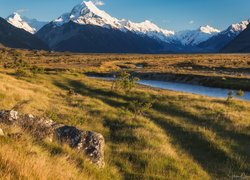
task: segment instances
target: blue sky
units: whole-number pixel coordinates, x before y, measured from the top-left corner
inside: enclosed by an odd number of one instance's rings
[[[146,19],[151,20],[159,26],[166,29],[178,31],[188,29],[195,29],[202,25],[207,25],[207,24],[220,29],[224,29],[229,25],[233,23],[242,21],[250,18],[250,0],[103,0],[103,5],[99,7],[99,8],[104,10],[111,15],[115,17],[129,19],[136,22],[142,21]],[[50,21],[50,20],[54,19],[63,13],[70,11],[73,7],[75,5],[82,2],[82,0],[0,0],[0,16],[5,17],[14,11],[19,11],[24,15],[28,17],[33,17],[42,20]]]

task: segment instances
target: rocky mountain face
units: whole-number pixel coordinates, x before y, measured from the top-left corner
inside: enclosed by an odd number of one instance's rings
[[[1,18],[0,19],[0,44],[7,47],[15,48],[34,49],[43,50],[47,50],[49,49],[47,45],[42,41],[34,35],[33,35],[22,29],[17,28],[8,23],[5,19]]]

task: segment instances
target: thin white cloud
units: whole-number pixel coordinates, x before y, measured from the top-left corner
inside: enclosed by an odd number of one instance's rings
[[[27,9],[19,9],[14,12],[20,13],[27,12],[29,10]]]
[[[93,3],[97,6],[102,6],[106,4],[102,1],[100,0],[92,0]]]
[[[194,24],[194,20],[190,20],[192,21],[189,21],[189,24]]]

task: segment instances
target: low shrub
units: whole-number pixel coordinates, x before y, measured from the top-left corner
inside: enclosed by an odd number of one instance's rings
[[[112,85],[112,89],[115,90],[120,90],[125,92],[128,93],[133,89],[131,88],[134,88],[137,81],[139,81],[139,78],[133,77],[127,72],[126,71],[122,71],[116,78],[113,84]]]

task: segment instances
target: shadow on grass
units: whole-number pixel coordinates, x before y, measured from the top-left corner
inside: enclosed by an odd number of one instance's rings
[[[75,92],[82,95],[89,96],[93,98],[96,98],[101,100],[107,104],[113,107],[123,107],[127,105],[127,103],[122,103],[112,99],[113,98],[127,99],[126,98],[126,96],[121,95],[115,92],[106,90],[106,91],[102,89],[92,88],[79,81],[75,80],[67,79],[66,84],[58,81],[54,81],[53,83],[58,87],[64,90],[68,90],[73,89],[74,91]]]
[[[132,130],[138,128],[139,126],[125,124],[127,123],[123,121],[113,120],[106,119],[104,122],[104,126],[109,128],[110,130],[110,136],[109,138],[113,141],[111,142],[118,143],[124,143],[129,144],[140,141],[133,135],[133,134]]]
[[[173,122],[170,121],[172,120],[165,119],[161,116],[155,116],[154,114],[150,114],[149,116],[151,120],[152,120],[166,131],[166,133],[170,134],[173,139],[173,143],[178,145],[182,149],[194,158],[194,160],[200,164],[209,174],[215,174],[224,177],[228,175],[224,170],[228,167],[227,163],[231,164],[231,160],[227,155],[227,154],[215,146],[210,142],[206,139],[200,135],[194,132],[188,130]]]
[[[247,143],[250,143],[249,141],[250,139],[249,135],[239,132],[227,129],[221,124],[216,123],[216,121],[210,118],[209,119],[209,115],[205,116],[208,118],[199,117],[189,112],[182,110],[181,109],[181,108],[173,104],[168,105],[164,104],[164,105],[159,103],[155,103],[153,108],[157,111],[163,114],[166,114],[176,116],[182,118],[189,123],[196,126],[209,128],[216,132],[218,134],[223,137],[232,139],[243,145]]]

